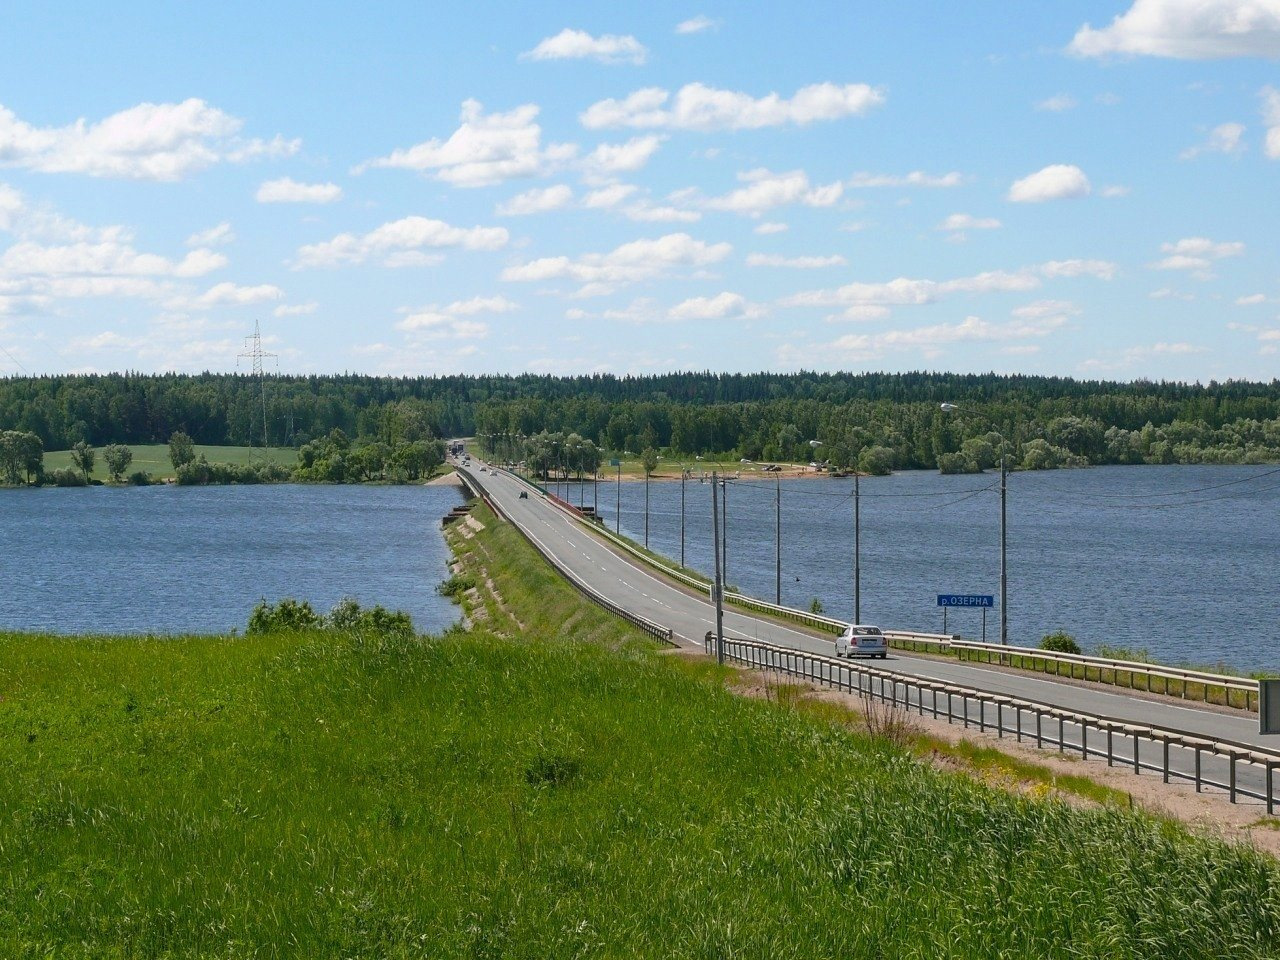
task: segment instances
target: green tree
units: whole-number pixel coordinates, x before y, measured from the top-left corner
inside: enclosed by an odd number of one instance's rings
[[[656,469],[658,462],[658,455],[655,449],[651,447],[646,447],[641,454],[641,463],[646,477],[651,476]]]
[[[76,468],[81,471],[87,483],[90,479],[96,463],[96,454],[94,448],[83,441],[79,441],[71,448],[71,459]]]
[[[175,431],[170,437],[168,446],[169,450],[169,457],[175,470],[190,462],[194,461],[196,455],[194,441],[185,431]]]
[[[43,473],[43,444],[38,435],[30,432],[11,430],[0,432],[0,476],[4,482],[16,485],[22,482],[25,473],[25,482],[29,484],[33,475],[40,477]]]
[[[110,444],[103,449],[103,459],[112,480],[119,481],[131,463],[133,458],[132,450],[127,446],[119,444]]]
[[[858,469],[863,473],[874,476],[888,475],[893,469],[895,462],[895,454],[892,448],[884,446],[872,446],[862,450],[858,460]]]

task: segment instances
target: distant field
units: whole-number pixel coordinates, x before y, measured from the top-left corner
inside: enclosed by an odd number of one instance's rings
[[[224,446],[196,445],[197,458],[202,454],[211,462],[243,464],[249,462],[252,455],[254,462],[261,462],[263,458],[272,463],[292,468],[297,465],[297,450],[290,448],[253,448],[242,446]],[[151,444],[147,445],[128,445],[133,453],[133,460],[127,472],[146,471],[157,479],[175,476],[175,472],[170,461],[167,444]],[[44,460],[46,472],[72,466],[70,450],[46,452]],[[108,474],[102,454],[102,448],[98,446],[95,468],[92,475],[95,479],[107,480]]]

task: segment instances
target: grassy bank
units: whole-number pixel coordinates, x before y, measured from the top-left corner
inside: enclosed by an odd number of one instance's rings
[[[266,448],[256,447],[195,445],[196,457],[202,454],[212,463],[241,464],[267,462],[290,468],[298,465],[298,450],[291,448]],[[146,471],[155,479],[171,478],[176,474],[169,457],[168,444],[148,444],[144,445],[128,445],[134,456],[127,472]],[[44,459],[45,471],[51,473],[58,468],[73,468],[70,450],[46,452]],[[102,453],[99,448],[92,477],[105,482],[109,475]]]
[[[317,633],[171,640],[0,635],[0,957],[1138,957],[1273,956],[1280,939],[1280,871],[1272,861],[1135,816],[1009,796],[932,768],[819,715],[730,694],[715,667],[659,655],[642,635],[583,601],[482,507],[486,530],[458,546],[482,588],[467,599],[479,627],[433,639],[402,640]]]

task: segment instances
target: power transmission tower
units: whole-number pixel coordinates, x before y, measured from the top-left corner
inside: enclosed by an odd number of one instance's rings
[[[252,376],[258,380],[261,395],[263,426],[263,446],[264,454],[269,445],[266,395],[265,390],[265,378],[263,370],[263,358],[276,358],[276,354],[263,351],[260,332],[260,323],[255,321],[254,335],[245,338],[246,350],[237,357],[250,359],[252,363]],[[249,445],[252,446],[252,438]]]

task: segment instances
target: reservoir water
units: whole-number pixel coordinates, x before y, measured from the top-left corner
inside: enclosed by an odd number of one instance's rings
[[[1087,651],[1102,644],[1145,649],[1162,661],[1280,670],[1280,470],[1272,466],[1130,466],[1010,474],[1008,484],[1009,642],[1033,646],[1047,633],[1062,629],[1074,634]],[[888,627],[941,632],[943,625],[937,594],[999,594],[999,475],[947,476],[921,471],[861,480],[862,621]],[[782,603],[806,609],[816,597],[831,616],[852,619],[853,479],[799,478],[781,481]],[[749,594],[773,601],[775,592],[775,481],[758,475],[728,487],[728,581]],[[680,555],[680,482],[650,482],[650,546],[675,559]],[[687,481],[685,550],[688,566],[711,574],[710,484]],[[621,483],[621,530],[638,542],[644,539],[644,483]],[[595,494],[610,530],[616,523],[617,485],[603,480],[595,492],[588,483],[581,493],[587,505]],[[950,612],[947,631],[980,638],[983,623],[976,609]],[[999,642],[999,608],[987,612],[986,639]],[[581,492],[571,483],[566,496],[576,504]]]
[[[269,485],[264,486],[107,488],[0,490],[0,629],[109,633],[223,632],[244,626],[257,600],[295,596],[325,612],[343,596],[410,612],[419,631],[436,632],[457,621],[457,608],[434,592],[438,582],[447,576],[448,551],[440,532],[440,518],[463,499],[458,488],[446,486],[359,486]]]

